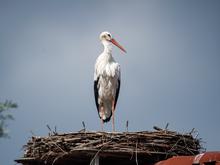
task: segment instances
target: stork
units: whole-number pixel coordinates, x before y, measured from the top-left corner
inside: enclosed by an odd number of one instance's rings
[[[104,122],[108,122],[111,118],[112,116],[112,126],[113,132],[115,131],[114,118],[114,114],[118,97],[119,96],[120,84],[120,79],[121,75],[120,66],[114,59],[112,55],[112,48],[113,44],[126,53],[126,50],[114,39],[110,33],[105,31],[100,34],[100,40],[104,47],[104,51],[100,54],[96,60],[95,66],[94,79],[94,89],[95,101],[98,112],[98,114],[101,120],[101,127],[103,131],[103,128]]]

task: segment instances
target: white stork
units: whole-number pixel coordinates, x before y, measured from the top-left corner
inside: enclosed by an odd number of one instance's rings
[[[96,106],[98,111],[98,114],[101,120],[101,126],[103,131],[103,124],[104,122],[108,122],[111,118],[112,115],[112,127],[113,131],[115,131],[114,120],[114,112],[115,110],[118,97],[120,88],[120,76],[121,74],[120,69],[120,65],[116,62],[112,56],[112,44],[113,44],[119,48],[124,52],[126,53],[126,51],[116,40],[112,38],[112,35],[108,32],[102,32],[100,35],[100,39],[104,47],[104,51],[100,54],[96,61],[95,65],[94,80],[94,90]]]

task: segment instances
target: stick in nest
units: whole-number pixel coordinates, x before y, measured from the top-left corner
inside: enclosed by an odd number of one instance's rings
[[[93,158],[90,163],[90,165],[92,165],[92,164],[98,155],[107,144],[111,142],[111,140],[107,142],[102,145],[102,146],[97,152]]]
[[[138,140],[136,143],[136,152],[135,156],[136,160],[136,165],[138,165],[137,150]]]

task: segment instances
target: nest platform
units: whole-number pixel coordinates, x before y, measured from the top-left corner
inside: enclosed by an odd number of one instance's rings
[[[45,137],[32,137],[24,147],[25,151],[23,157],[15,161],[24,165],[63,165],[74,164],[85,165],[92,164],[98,155],[100,164],[122,164],[130,165],[137,164],[154,164],[154,163],[174,156],[195,155],[201,151],[200,139],[195,138],[189,133],[182,134],[172,131],[158,129],[154,131],[128,132],[86,132],[88,131],[62,134],[56,134]]]

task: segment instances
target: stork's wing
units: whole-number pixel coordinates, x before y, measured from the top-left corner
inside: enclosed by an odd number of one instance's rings
[[[120,90],[120,79],[118,79],[118,85],[116,91],[115,101],[114,108],[115,110],[117,102]]]
[[[99,95],[98,97],[99,94],[98,93],[98,87],[99,89],[98,85],[99,77],[97,77],[94,81],[94,89],[95,101],[98,112],[99,112],[99,108],[98,99]]]
[[[114,108],[115,110],[116,106],[119,94],[120,90],[121,77],[121,73],[120,66],[117,62],[117,66],[116,73],[118,85],[117,85],[116,90],[115,101]]]

